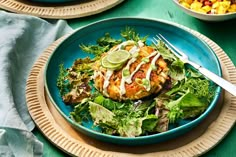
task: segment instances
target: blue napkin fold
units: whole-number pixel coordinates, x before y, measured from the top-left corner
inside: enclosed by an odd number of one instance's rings
[[[36,17],[5,12],[6,11],[0,11],[0,156],[17,156],[27,157],[42,156],[42,143],[36,139],[32,133],[30,132],[35,126],[30,116],[27,108],[25,95],[26,81],[30,71],[34,63],[43,51],[55,40],[73,30],[67,25],[66,21],[60,20],[49,20],[47,21]]]

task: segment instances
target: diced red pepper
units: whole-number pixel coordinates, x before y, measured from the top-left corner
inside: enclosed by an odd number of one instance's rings
[[[204,2],[204,5],[207,6],[212,6],[212,2],[208,0]]]

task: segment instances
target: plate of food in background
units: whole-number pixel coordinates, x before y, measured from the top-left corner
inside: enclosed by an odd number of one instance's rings
[[[206,21],[223,21],[232,19],[236,18],[236,1],[234,0],[173,0],[174,3],[183,11],[187,14],[196,18]]]

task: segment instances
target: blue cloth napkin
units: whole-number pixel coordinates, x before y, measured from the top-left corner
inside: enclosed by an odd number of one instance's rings
[[[26,15],[22,15],[0,11],[0,156],[9,157],[7,156],[26,157],[42,156],[43,151],[43,147],[41,142],[37,140],[31,132],[35,126],[28,112],[25,95],[26,81],[30,71],[34,63],[43,51],[54,41],[63,35],[73,30],[62,20],[48,20],[48,21],[35,17]]]

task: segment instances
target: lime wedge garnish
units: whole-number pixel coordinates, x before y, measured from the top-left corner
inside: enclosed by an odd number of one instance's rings
[[[122,65],[123,64],[116,64],[110,63],[107,59],[108,56],[104,56],[106,57],[103,57],[101,61],[101,65],[105,68],[113,70],[115,70],[119,69]]]
[[[108,54],[107,57],[107,61],[113,64],[121,64],[128,60],[130,56],[130,53],[128,51],[124,50],[117,50],[119,51],[114,51]]]

